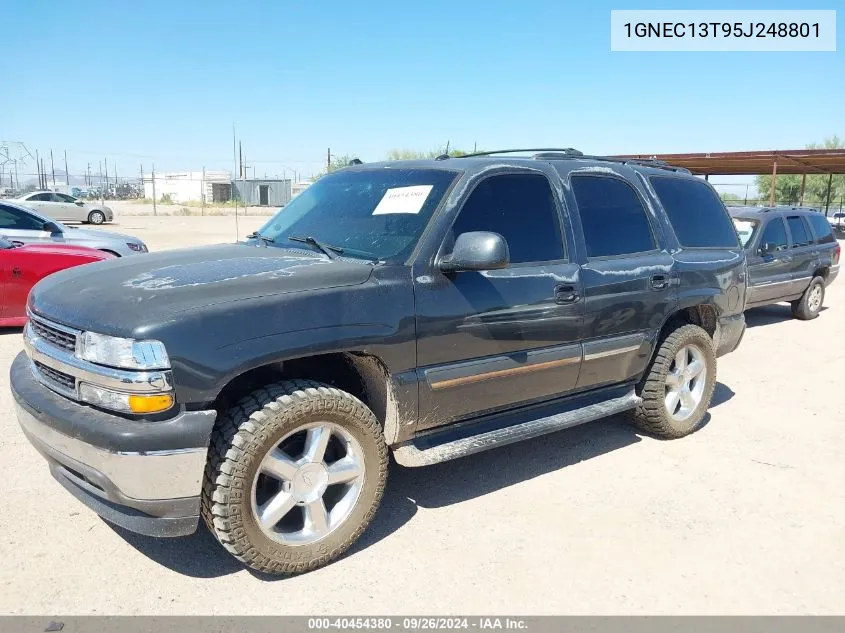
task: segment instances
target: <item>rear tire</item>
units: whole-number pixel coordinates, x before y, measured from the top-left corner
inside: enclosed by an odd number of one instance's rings
[[[378,509],[386,481],[388,456],[383,434],[375,416],[362,402],[350,394],[318,382],[303,380],[288,380],[256,390],[225,413],[212,434],[202,493],[202,515],[209,529],[232,555],[257,571],[274,574],[291,574],[313,570],[337,558],[360,537]]]
[[[94,210],[89,213],[88,218],[88,223],[96,225],[104,224],[105,220],[105,215],[102,211],[98,210]]]
[[[659,438],[668,439],[680,438],[693,432],[699,428],[711,401],[716,382],[716,359],[711,339],[705,330],[695,325],[683,325],[670,332],[662,341],[638,389],[642,402],[631,414],[632,422],[640,429]]]
[[[825,285],[823,277],[815,277],[812,281],[799,300],[792,302],[792,313],[795,318],[802,320],[810,320],[817,317],[823,304],[825,292]]]

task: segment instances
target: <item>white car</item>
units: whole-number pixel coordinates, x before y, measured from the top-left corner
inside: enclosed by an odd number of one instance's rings
[[[827,217],[828,221],[833,229],[841,232],[845,231],[845,212],[836,212]]]
[[[97,202],[90,203],[76,198],[67,194],[49,191],[37,191],[22,195],[14,200],[17,204],[28,207],[49,217],[62,221],[79,222],[99,225],[113,220],[114,216],[113,211],[108,207]]]

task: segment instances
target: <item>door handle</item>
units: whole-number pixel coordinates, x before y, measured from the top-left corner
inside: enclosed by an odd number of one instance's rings
[[[20,268],[15,267],[14,269],[13,267],[11,272],[13,277],[20,277],[22,276],[22,272]]]
[[[555,302],[559,304],[567,304],[576,303],[580,298],[574,285],[556,285],[554,291]]]
[[[651,285],[652,289],[657,290],[661,290],[666,289],[669,285],[669,278],[665,275],[654,275],[651,279]]]

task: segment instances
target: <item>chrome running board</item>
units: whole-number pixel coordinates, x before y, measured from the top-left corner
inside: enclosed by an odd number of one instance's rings
[[[433,434],[398,445],[393,450],[394,457],[399,464],[408,467],[415,467],[431,465],[539,436],[626,411],[634,408],[642,402],[633,389],[624,395],[555,414],[449,441],[450,430],[448,427]],[[421,439],[436,438],[440,436],[445,437],[443,442],[420,447]]]

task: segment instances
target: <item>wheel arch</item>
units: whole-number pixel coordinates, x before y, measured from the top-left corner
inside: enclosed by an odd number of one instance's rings
[[[386,364],[375,355],[354,351],[344,351],[303,356],[270,363],[252,368],[231,379],[219,392],[214,401],[214,408],[221,412],[229,407],[240,398],[257,388],[272,382],[292,378],[315,380],[343,390],[355,396],[371,409],[381,425],[388,445],[398,440],[400,432],[400,415],[397,397]]]

